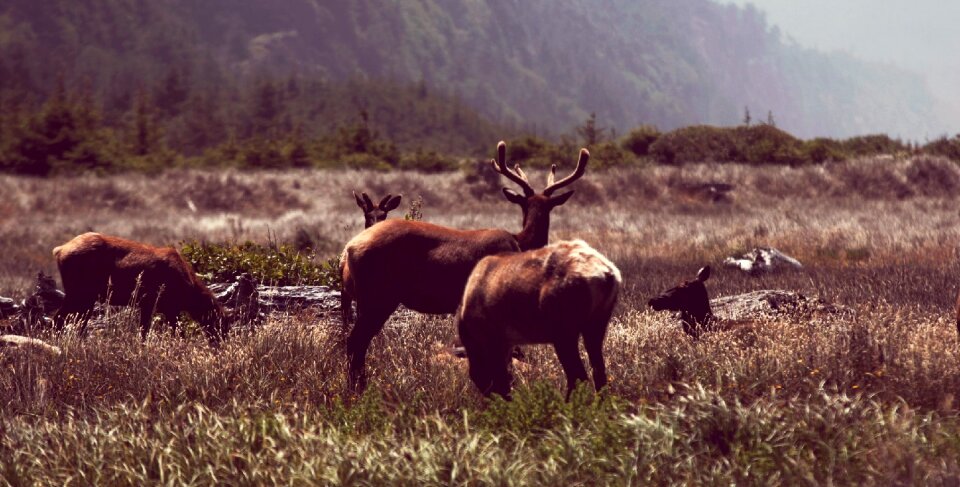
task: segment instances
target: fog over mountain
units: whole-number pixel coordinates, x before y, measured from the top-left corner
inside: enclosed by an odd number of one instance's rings
[[[778,27],[785,36],[798,44],[827,52],[843,51],[864,60],[901,67],[922,75],[939,103],[945,123],[941,132],[953,135],[960,132],[960,59],[956,52],[960,44],[960,30],[956,27],[960,19],[960,2],[945,2],[937,0],[802,0],[726,0],[741,6],[752,5],[764,13],[769,23]]]
[[[951,132],[941,106],[925,81],[925,70],[865,53],[823,52],[810,46],[832,49],[832,44],[789,40],[786,29],[774,27],[760,10],[707,0],[486,0],[412,0],[400,2],[384,0],[196,0],[67,2],[54,0],[9,0],[0,5],[0,87],[12,99],[50,94],[58,78],[85,87],[104,101],[108,114],[128,112],[135,91],[167,82],[170,89],[154,89],[185,100],[197,93],[219,91],[225,104],[238,97],[238,86],[266,79],[283,80],[293,77],[317,83],[343,83],[360,79],[416,84],[467,105],[495,124],[545,135],[568,133],[594,112],[600,124],[623,131],[640,124],[656,124],[663,130],[691,124],[740,124],[747,106],[757,121],[772,117],[777,125],[800,136],[845,136],[880,132],[915,139]],[[802,2],[821,11],[824,23],[833,15],[824,2]],[[854,2],[865,16],[874,10],[864,1]],[[771,8],[788,2],[771,0]]]

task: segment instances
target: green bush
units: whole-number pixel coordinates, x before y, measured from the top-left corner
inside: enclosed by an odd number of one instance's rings
[[[649,155],[651,146],[661,135],[660,131],[655,126],[649,125],[641,125],[628,133],[621,141],[621,147],[625,150],[632,152],[635,156],[644,157]]]
[[[801,149],[801,141],[790,134],[769,124],[761,124],[750,126],[742,126],[732,129],[734,133],[738,150],[734,160],[751,165],[776,164],[797,165],[805,161]]]
[[[593,169],[606,169],[614,167],[620,167],[628,165],[637,161],[636,156],[624,149],[618,144],[612,141],[606,141],[595,145],[590,148],[591,152],[590,164]]]
[[[199,275],[210,282],[231,282],[244,273],[250,274],[256,281],[272,285],[323,285],[335,288],[340,288],[339,255],[318,264],[314,263],[315,255],[299,253],[293,246],[287,244],[266,246],[247,241],[241,244],[215,244],[193,241],[182,244],[181,253]]]
[[[899,140],[896,140],[884,134],[875,134],[871,135],[858,136],[847,139],[841,142],[844,152],[851,156],[868,156],[884,154],[891,154],[910,150],[907,146]]]
[[[819,164],[827,162],[838,162],[846,160],[847,157],[841,142],[828,138],[816,138],[803,142],[802,149],[803,158],[809,162]]]
[[[425,151],[419,150],[416,152],[407,154],[401,157],[398,168],[404,170],[410,170],[429,173],[451,171],[457,169],[457,162],[434,151]]]
[[[531,159],[544,158],[548,156],[550,143],[540,138],[533,136],[525,136],[520,138],[507,141],[507,161],[512,164],[519,163],[526,165]]]
[[[365,169],[381,171],[388,171],[393,168],[387,161],[376,155],[368,153],[352,153],[339,158],[336,164],[340,167],[355,169]]]
[[[736,138],[730,129],[719,127],[699,125],[681,128],[662,135],[649,148],[650,154],[656,161],[663,164],[676,165],[698,162],[729,162],[738,160],[738,151]]]
[[[945,157],[955,161],[960,161],[960,134],[952,138],[948,138],[944,136],[930,142],[923,146],[922,151],[927,154]]]

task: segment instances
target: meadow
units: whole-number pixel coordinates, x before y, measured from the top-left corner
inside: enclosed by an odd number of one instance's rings
[[[83,341],[71,334],[46,337],[65,352],[51,359],[18,352],[3,356],[0,378],[0,478],[6,485],[279,484],[435,485],[860,484],[956,485],[960,480],[960,345],[955,314],[960,236],[960,167],[947,159],[920,156],[864,158],[824,165],[751,167],[735,164],[652,165],[587,172],[570,201],[552,213],[551,240],[581,237],[618,264],[625,281],[605,346],[611,385],[599,396],[584,388],[564,402],[562,372],[550,347],[527,347],[528,362],[517,364],[514,401],[484,401],[467,379],[466,363],[442,352],[457,337],[452,317],[397,313],[373,343],[368,360],[372,386],[361,398],[345,393],[344,333],[338,317],[305,310],[270,316],[257,330],[238,333],[215,352],[198,332],[182,339],[158,329],[144,344],[134,332],[137,320],[127,309],[110,310],[105,327]],[[364,223],[350,190],[404,195],[398,218],[415,201],[422,202],[422,220],[458,227],[520,229],[520,211],[498,193],[506,181],[470,180],[460,173],[288,170],[273,172],[174,170],[157,174],[32,178],[0,175],[0,296],[24,297],[38,271],[57,272],[49,250],[88,229],[162,245],[195,240],[214,242],[289,242],[308,234],[321,258],[335,256]],[[647,299],[693,276],[706,263],[715,267],[707,286],[713,298],[760,289],[789,289],[854,308],[854,316],[787,316],[759,319],[749,334],[712,333],[692,342],[672,315],[648,309]],[[752,277],[719,266],[723,258],[759,245],[774,246],[804,263],[804,270]],[[716,198],[700,188],[711,181],[735,185],[727,196]],[[532,172],[533,187],[542,188],[544,173]]]

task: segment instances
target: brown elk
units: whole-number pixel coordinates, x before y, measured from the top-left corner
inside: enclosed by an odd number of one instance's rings
[[[502,141],[498,144],[497,159],[491,162],[497,172],[518,184],[523,189],[523,196],[505,187],[502,191],[508,200],[521,206],[523,215],[523,229],[516,235],[501,229],[461,230],[418,221],[388,220],[373,226],[356,236],[346,244],[343,254],[344,288],[353,290],[357,305],[357,320],[347,339],[350,386],[361,391],[366,385],[365,359],[371,340],[380,332],[386,321],[400,304],[419,312],[435,314],[453,313],[457,309],[470,273],[478,261],[488,255],[539,248],[547,245],[550,211],[566,202],[574,191],[554,195],[557,190],[574,182],[585,173],[589,157],[586,149],[581,150],[577,166],[573,173],[561,180],[555,181],[555,165],[549,172],[546,188],[540,193],[536,193],[518,164],[512,170],[506,166],[506,146]]]
[[[722,323],[713,316],[713,311],[710,307],[710,297],[707,293],[707,287],[704,283],[710,278],[710,266],[706,266],[697,271],[697,278],[690,281],[686,281],[675,287],[667,290],[655,298],[650,299],[649,304],[654,311],[676,311],[680,313],[680,320],[684,332],[697,340],[704,331],[716,329],[738,328],[748,322],[726,320]]]
[[[382,198],[378,205],[374,205],[370,197],[363,191],[359,196],[354,190],[353,194],[357,204],[363,212],[365,223],[365,229],[385,220],[389,212],[399,207],[402,199],[402,195],[393,196],[389,194]],[[345,326],[352,321],[352,288],[347,287],[346,283],[352,283],[352,279],[349,278],[349,270],[346,265],[346,260],[342,260],[340,264],[342,286],[341,291],[341,308],[342,322]]]
[[[132,304],[140,308],[141,337],[146,338],[155,312],[162,314],[172,329],[176,329],[179,313],[186,312],[200,324],[211,343],[216,345],[227,333],[229,326],[223,308],[176,249],[155,247],[126,239],[90,232],[78,236],[53,250],[65,292],[64,301],[54,320],[57,328],[62,330],[68,315],[77,315],[80,325],[80,334],[84,333],[90,314],[96,303],[106,301],[111,305],[122,306]]]
[[[618,297],[622,274],[612,262],[580,239],[552,244],[540,249],[520,253],[489,256],[481,260],[470,275],[457,316],[459,333],[467,354],[471,379],[484,395],[495,393],[508,398],[512,379],[509,368],[511,349],[520,344],[552,344],[566,376],[568,397],[578,381],[587,381],[587,374],[579,353],[579,340],[581,336],[591,365],[594,385],[598,391],[607,383],[602,347],[609,321]]]
[[[708,265],[698,271],[696,279],[684,282],[649,300],[648,304],[656,311],[666,310],[679,312],[684,332],[696,339],[715,321],[710,305],[708,293],[704,282],[710,277],[711,269]]]
[[[378,205],[374,205],[370,197],[364,192],[359,195],[355,192],[353,194],[356,200],[357,205],[363,210],[365,222],[365,228],[369,228],[376,223],[381,222],[385,220],[389,212],[397,208],[400,204],[402,199],[402,195],[393,196],[389,194],[382,198]]]

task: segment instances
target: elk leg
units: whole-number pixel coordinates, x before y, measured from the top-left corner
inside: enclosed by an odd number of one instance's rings
[[[63,330],[66,324],[66,320],[70,314],[76,314],[81,336],[85,331],[89,318],[89,314],[92,310],[96,302],[96,297],[89,298],[84,296],[78,297],[75,293],[66,295],[60,308],[54,316],[54,327],[58,332]]]
[[[508,401],[511,400],[510,392],[512,387],[513,377],[510,370],[513,346],[506,347],[495,345],[491,351],[489,356],[490,360],[489,364],[492,375],[492,386],[489,393],[498,394]]]
[[[607,378],[603,353],[603,343],[605,335],[605,322],[603,327],[599,327],[591,328],[583,334],[585,347],[592,371],[593,379],[595,387],[598,391],[607,384]]]
[[[344,332],[346,332],[349,325],[353,320],[352,303],[352,297],[345,289],[341,291],[341,319]]]
[[[578,336],[566,337],[556,341],[554,344],[555,351],[565,373],[567,381],[567,400],[569,398],[578,381],[586,381],[588,378],[583,362],[579,354],[578,341]]]
[[[186,327],[180,327],[178,320],[178,313],[167,311],[162,313],[167,324],[172,334],[176,334],[179,330],[179,337],[182,339],[186,337]]]
[[[399,304],[395,303],[388,305],[378,305],[370,306],[358,301],[357,320],[347,339],[347,354],[349,365],[349,386],[353,392],[362,392],[366,387],[367,378],[365,365],[366,355],[371,341],[382,329],[386,321]]]
[[[155,299],[146,299],[141,300],[140,309],[140,318],[141,340],[145,341],[151,328],[153,315],[155,310],[154,305]]]

